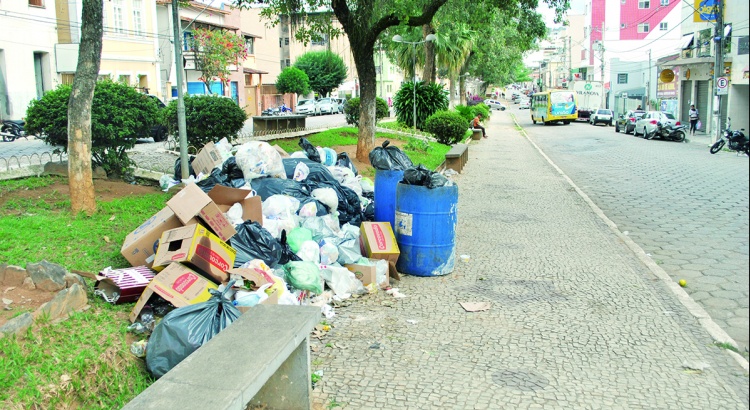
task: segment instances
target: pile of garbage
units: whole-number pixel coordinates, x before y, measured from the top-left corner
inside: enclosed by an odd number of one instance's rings
[[[147,368],[156,378],[162,375],[256,304],[316,305],[328,319],[335,315],[335,303],[359,295],[385,290],[401,295],[391,288],[391,279],[399,279],[395,266],[399,252],[390,222],[373,222],[373,181],[360,176],[346,153],[314,146],[301,137],[300,151],[290,154],[265,142],[253,141],[234,148],[224,140],[209,144],[190,160],[189,180],[180,180],[180,162],[176,161],[174,178],[166,174],[161,181],[164,190],[181,183],[186,184],[168,201],[166,206],[130,233],[123,242],[121,252],[133,268],[103,270],[99,274],[95,292],[111,303],[136,302],[130,314],[131,330],[151,336],[130,346],[133,353],[146,358]],[[415,169],[409,160],[407,168],[412,180],[421,184],[435,184],[439,178],[421,166]],[[399,156],[400,167],[407,158],[398,148],[385,146],[374,149],[370,157],[374,164],[383,159],[378,156]]]

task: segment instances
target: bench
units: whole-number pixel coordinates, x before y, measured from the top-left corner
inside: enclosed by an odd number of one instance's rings
[[[455,144],[445,155],[445,168],[449,168],[454,170],[460,173],[464,166],[468,161],[468,144]]]
[[[472,134],[472,140],[481,140],[481,139],[483,136],[482,130],[480,129],[471,128]]]
[[[185,359],[126,405],[123,409],[179,409],[183,410],[228,409],[242,410],[256,406],[266,409],[311,409],[311,383],[309,349],[309,335],[320,319],[320,308],[308,306],[270,305],[257,305],[246,312],[236,321]]]

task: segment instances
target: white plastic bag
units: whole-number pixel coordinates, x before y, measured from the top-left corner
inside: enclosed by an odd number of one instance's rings
[[[313,262],[317,264],[320,263],[320,249],[318,244],[314,241],[310,240],[302,243],[299,250],[296,254],[304,261]]]
[[[279,219],[263,217],[262,227],[271,233],[276,239],[280,240],[281,236],[281,231],[285,230],[288,232],[295,228],[299,226],[299,217],[295,215],[288,218]]]
[[[296,151],[290,154],[291,159],[292,158],[308,158],[307,154],[303,151]]]
[[[265,217],[276,219],[285,219],[294,216],[299,208],[300,202],[298,199],[288,195],[277,194],[269,197],[262,203],[262,212]]]
[[[326,266],[320,271],[326,283],[333,291],[335,295],[344,298],[346,298],[353,294],[360,294],[367,293],[362,283],[356,277],[354,273],[343,267],[337,266]]]
[[[315,189],[311,192],[311,196],[328,207],[330,212],[332,212],[338,209],[338,196],[336,192],[333,188],[329,188],[319,188]]]
[[[253,179],[261,177],[268,176],[286,179],[286,174],[280,154],[271,145],[266,142],[260,141],[251,141],[240,146],[235,155],[237,165],[243,173],[245,180],[249,182]]]
[[[317,215],[317,207],[316,203],[311,201],[300,207],[299,212],[298,210],[298,215],[303,218],[314,217]]]
[[[327,265],[331,264],[336,263],[339,257],[339,251],[334,239],[332,238],[326,238],[319,242],[320,248],[320,255],[321,263]]]
[[[228,221],[233,225],[238,225],[244,222],[242,218],[243,216],[243,209],[241,203],[238,202],[231,206],[227,211],[225,215]]]
[[[303,162],[299,162],[295,168],[293,179],[296,181],[302,181],[306,179],[310,172],[309,167]]]
[[[335,164],[337,159],[337,154],[333,149],[326,147],[316,147],[320,157],[320,163],[326,166],[331,166]]]
[[[222,163],[224,162],[232,156],[232,144],[228,141],[226,137],[222,138],[222,139],[215,143],[215,148],[220,152],[222,159]]]

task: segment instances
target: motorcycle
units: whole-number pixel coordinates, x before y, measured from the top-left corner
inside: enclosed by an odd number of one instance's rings
[[[284,104],[280,105],[282,106],[276,107],[270,107],[265,110],[262,111],[261,115],[264,116],[268,116],[287,115],[292,113],[292,109],[288,107]]]
[[[709,153],[714,154],[718,152],[728,143],[728,150],[733,151],[739,153],[743,152],[750,157],[750,142],[744,133],[745,129],[737,130],[731,130],[731,118],[727,118],[727,126],[721,138],[712,145]]]
[[[650,133],[643,135],[645,139],[649,140],[657,137],[665,140],[681,142],[685,141],[687,127],[686,125],[682,125],[678,122],[674,124],[664,124],[660,121],[656,125],[656,129]]]
[[[0,134],[2,135],[3,141],[7,142],[11,142],[22,137],[28,139],[25,133],[24,126],[25,122],[21,120],[3,120],[0,129]]]

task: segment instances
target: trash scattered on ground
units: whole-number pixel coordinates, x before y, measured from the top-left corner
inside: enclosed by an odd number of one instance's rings
[[[462,262],[469,262],[470,260],[470,255],[463,254],[459,256]]]
[[[678,280],[680,281],[678,282],[681,287],[686,287],[687,285],[687,281],[684,279],[680,279],[682,280]]]
[[[711,367],[708,363],[697,361],[689,361],[687,360],[682,363],[682,367],[687,370],[699,371],[701,372]]]
[[[395,298],[403,298],[407,296],[399,292],[400,291],[396,288],[391,288],[386,291],[386,293],[394,297]]]
[[[491,302],[458,302],[466,312],[476,312],[489,310],[491,307]]]
[[[410,324],[415,325],[419,322],[418,321],[413,319],[409,319],[405,321]]]

